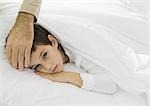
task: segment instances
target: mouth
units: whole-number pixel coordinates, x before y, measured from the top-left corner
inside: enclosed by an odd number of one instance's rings
[[[52,72],[56,72],[55,71],[58,66],[58,63],[52,71]]]

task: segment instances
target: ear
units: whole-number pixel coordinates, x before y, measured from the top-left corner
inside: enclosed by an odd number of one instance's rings
[[[52,43],[52,47],[56,47],[57,48],[58,47],[58,43],[56,39],[56,37],[55,39],[52,35],[48,35],[49,42],[50,40]]]

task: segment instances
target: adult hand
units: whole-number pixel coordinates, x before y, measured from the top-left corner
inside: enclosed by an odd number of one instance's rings
[[[6,45],[6,50],[8,59],[10,63],[14,68],[18,69],[22,69],[29,66],[31,50],[33,41],[34,33],[33,27],[34,21],[34,16],[30,14],[26,13],[19,13],[15,23],[13,27],[9,33]]]

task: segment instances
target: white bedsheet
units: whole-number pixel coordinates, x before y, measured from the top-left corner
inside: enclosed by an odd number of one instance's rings
[[[69,84],[52,82],[48,80],[42,78],[35,74],[32,70],[20,72],[8,65],[7,60],[0,60],[0,66],[1,70],[0,77],[1,85],[0,102],[9,106],[48,106],[52,104],[55,106],[55,105],[62,104],[74,104],[74,106],[77,106],[83,104],[87,104],[90,106],[101,106],[99,105],[106,106],[146,106],[145,102],[142,96],[131,94],[128,93],[122,90],[120,90],[114,95],[109,95],[92,92],[83,90],[73,85]],[[72,64],[67,64],[65,67],[66,69],[75,70],[80,70]],[[6,106],[4,105],[0,105],[1,106]]]
[[[75,106],[83,104],[87,104],[87,106],[142,106],[147,106],[145,100],[143,99],[145,95],[137,95],[128,93],[122,90],[119,90],[116,94],[112,95],[108,95],[87,91],[83,90],[75,86],[70,84],[60,83],[55,83],[42,78],[34,74],[32,70],[28,71],[20,72],[10,66],[5,58],[5,51],[3,47],[2,46],[4,45],[5,39],[15,20],[15,16],[17,15],[17,11],[19,8],[20,2],[15,3],[11,1],[8,2],[4,0],[4,1],[0,2],[0,106],[47,106],[52,105],[56,106],[61,104],[66,106],[66,104],[73,106]],[[102,16],[106,13],[105,15],[107,16],[113,13],[116,14],[120,15],[120,16],[128,14],[128,17],[135,15],[135,14],[130,13],[123,8],[122,9],[123,4],[121,4],[120,0],[114,0],[109,4],[109,8],[106,9],[106,0],[105,1],[105,3],[102,3],[100,8],[98,8],[102,10]],[[60,14],[61,12],[66,10],[66,6],[70,7],[74,7],[72,11],[75,11],[72,13],[76,13],[77,6],[81,6],[81,5],[84,0],[80,3],[79,4],[79,0],[73,2],[77,2],[75,3],[64,0],[59,4],[58,1],[60,2],[61,1],[57,0],[55,1],[51,1],[51,3],[55,3],[49,5],[51,10],[47,10],[43,9],[48,7],[44,7],[41,11],[45,12],[50,11],[56,14]],[[65,67],[68,68],[72,70],[76,70],[76,67],[75,67],[70,64]],[[140,14],[138,15],[141,15],[135,19],[139,20],[145,20],[144,16]],[[71,14],[71,12],[67,11],[66,14]],[[45,6],[46,2],[42,4]],[[144,31],[144,24],[142,28]],[[97,0],[94,0],[95,4]],[[72,14],[72,16],[73,16],[77,14]],[[124,28],[119,31],[126,29]],[[72,4],[73,5],[68,5],[68,4]],[[90,12],[90,9],[87,11]],[[116,28],[118,27],[114,27],[112,28]],[[86,0],[89,1],[90,3],[90,0]],[[114,4],[112,3],[117,2]],[[112,24],[109,25],[113,25],[113,22]],[[104,16],[103,19],[105,19]],[[114,12],[111,11],[116,11]]]

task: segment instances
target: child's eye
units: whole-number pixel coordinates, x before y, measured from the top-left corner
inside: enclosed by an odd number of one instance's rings
[[[41,66],[41,64],[39,64],[35,66],[34,70],[40,70]]]
[[[45,59],[47,57],[47,53],[46,51],[43,55],[43,59]]]

